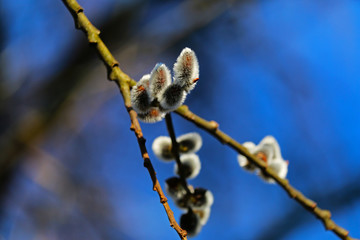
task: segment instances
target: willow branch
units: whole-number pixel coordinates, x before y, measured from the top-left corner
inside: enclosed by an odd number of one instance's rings
[[[271,168],[268,168],[266,164],[248,151],[247,149],[228,135],[223,132],[219,129],[219,125],[214,121],[208,121],[198,116],[189,110],[187,106],[183,105],[176,110],[176,113],[185,119],[190,121],[199,127],[205,130],[212,135],[217,138],[220,142],[229,146],[239,153],[247,158],[250,162],[254,164],[264,172],[268,176],[275,180],[288,194],[292,198],[296,200],[299,204],[314,215],[321,220],[326,230],[329,230],[336,234],[340,238],[346,240],[356,240],[349,236],[349,232],[345,229],[336,224],[331,218],[331,213],[329,210],[325,210],[318,207],[316,202],[306,197],[298,190],[289,184],[289,180],[280,178]]]
[[[161,201],[166,211],[171,225],[178,233],[181,239],[186,239],[186,231],[182,230],[178,225],[163,193],[148,155],[145,145],[145,141],[137,117],[136,112],[131,108],[130,93],[130,86],[134,86],[136,82],[123,72],[121,70],[118,63],[111,54],[99,36],[100,31],[95,28],[86,17],[80,5],[74,0],[62,0],[73,16],[75,21],[76,27],[83,30],[87,34],[88,42],[94,45],[103,61],[108,69],[108,76],[109,80],[115,81],[119,87],[131,120],[131,129],[135,132],[144,161],[144,165],[148,170],[153,182],[154,190],[158,192]],[[306,209],[322,221],[326,229],[333,232],[342,239],[349,240],[356,240],[349,236],[349,232],[335,223],[331,218],[330,211],[319,208],[315,202],[307,198],[299,191],[290,185],[288,179],[282,179],[278,176],[262,161],[258,159],[253,155],[243,146],[228,135],[220,131],[216,122],[203,119],[193,113],[185,106],[181,106],[176,112],[181,116],[197,125],[199,127],[207,131],[221,142],[229,146],[235,150],[240,154],[244,155],[247,159],[261,169],[265,173],[274,180],[288,193],[290,197],[294,199]]]
[[[178,143],[176,139],[176,136],[172,120],[171,115],[171,113],[167,113],[165,116],[165,119],[169,135],[171,139],[172,145],[172,146],[171,150],[175,158],[176,162],[178,166],[181,183],[186,191],[190,196],[191,192],[189,189],[185,176],[184,178],[184,169],[180,160],[179,147]]]
[[[177,232],[181,239],[186,239],[187,232],[180,228],[174,217],[174,215],[168,204],[167,200],[157,179],[155,171],[149,157],[145,144],[145,139],[138,121],[136,112],[131,108],[130,87],[131,78],[120,69],[119,65],[99,36],[100,31],[93,26],[86,16],[82,7],[78,4],[76,0],[62,0],[74,18],[76,28],[82,30],[87,36],[89,43],[96,48],[97,52],[107,68],[108,72],[108,78],[113,81],[118,85],[131,121],[131,125],[130,129],[135,133],[144,162],[144,165],[147,169],[152,180],[153,186],[153,190],[157,192],[168,217],[170,224]]]

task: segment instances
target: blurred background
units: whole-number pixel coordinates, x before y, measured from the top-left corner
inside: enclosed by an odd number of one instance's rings
[[[157,62],[163,62],[171,68],[181,50],[186,46],[196,51],[200,64],[200,80],[185,102],[192,111],[207,119],[218,121],[221,129],[240,142],[251,141],[257,143],[266,135],[274,135],[280,144],[284,158],[290,161],[288,177],[291,183],[323,208],[331,210],[334,220],[349,231],[353,237],[360,237],[360,38],[360,2],[355,0],[301,1],[275,0],[260,1],[248,0],[231,1],[207,0],[166,1],[122,0],[79,0],[89,18],[101,31],[101,36],[119,62],[122,70],[138,81],[142,75],[149,73]],[[116,85],[106,80],[106,70],[82,32],[75,30],[73,19],[61,1],[34,0],[13,0],[0,3],[0,147],[1,206],[0,211],[0,239],[19,240],[26,239],[73,240],[121,239],[125,240],[152,239],[179,239],[169,222],[142,161],[136,139],[131,131],[129,119]],[[214,195],[215,200],[209,221],[195,239],[242,239],[246,240],[299,239],[339,239],[331,232],[325,231],[322,223],[288,197],[278,186],[266,184],[259,178],[240,169],[237,162],[237,154],[203,131],[174,114],[175,131],[179,135],[197,130],[203,138],[203,146],[198,153],[202,162],[201,174],[189,184],[210,189]],[[173,165],[158,161],[151,151],[152,141],[158,136],[167,134],[165,121],[154,124],[142,124],[151,158],[162,186],[165,180],[173,175]],[[182,213],[169,201],[177,221]]]

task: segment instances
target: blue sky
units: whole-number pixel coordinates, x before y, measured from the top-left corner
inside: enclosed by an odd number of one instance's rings
[[[184,30],[193,23],[195,16],[176,10],[177,15],[166,14],[184,6],[177,1],[121,1],[108,0],[102,1],[80,1],[90,19],[99,28],[118,15],[132,10],[135,14],[105,32],[111,49],[120,60],[121,69],[137,80],[144,74],[149,73],[157,62],[165,62],[170,69],[183,47],[190,47],[196,52],[200,65],[200,80],[185,102],[192,111],[207,119],[218,121],[221,129],[240,142],[251,141],[257,143],[266,135],[274,135],[280,144],[284,158],[290,161],[288,178],[292,184],[323,207],[332,211],[334,220],[350,231],[352,237],[360,237],[360,198],[358,181],[360,177],[360,110],[360,40],[360,3],[356,1],[287,1],[283,0],[234,2],[219,4],[224,10],[207,22],[189,31]],[[19,169],[4,205],[0,234],[6,239],[178,239],[176,232],[170,228],[167,218],[156,193],[152,191],[150,179],[142,163],[136,140],[129,128],[129,120],[116,86],[106,80],[105,69],[86,42],[82,32],[75,30],[72,18],[60,1],[17,1],[2,2],[5,43],[2,48],[3,76],[2,84],[4,105],[8,104],[11,121],[2,127],[14,129],[20,120],[46,103],[37,93],[41,87],[53,81],[57,75],[75,65],[74,76],[84,79],[64,102],[67,109],[44,135],[31,144],[36,151],[29,151],[24,155],[25,165]],[[174,115],[175,129],[178,135],[197,130],[203,138],[203,146],[199,153],[202,164],[201,174],[190,184],[211,189],[215,199],[209,221],[195,239],[321,239],[338,239],[333,233],[325,231],[320,221],[305,211],[277,186],[265,184],[261,179],[242,170],[237,164],[236,153],[194,125]],[[149,151],[156,136],[167,135],[164,121],[154,124],[142,124]],[[162,187],[165,180],[173,175],[173,165],[161,163],[149,152]],[[89,59],[73,57],[89,50]],[[170,202],[175,215],[178,220],[181,212]],[[147,48],[140,46],[141,40],[152,46]],[[161,24],[150,24],[157,19],[164,20]],[[2,141],[9,134],[3,130]],[[119,40],[110,41],[112,35]],[[146,37],[138,40],[137,35]],[[52,163],[46,166],[43,161]]]

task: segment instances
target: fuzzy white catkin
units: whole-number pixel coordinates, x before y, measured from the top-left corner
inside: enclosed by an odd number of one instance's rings
[[[167,87],[171,84],[171,75],[169,70],[166,66],[165,64],[159,63],[154,67],[154,68],[151,73],[149,82],[150,82],[149,88],[150,92],[150,97],[151,101],[152,101],[162,95],[166,88]]]
[[[157,158],[166,162],[168,162],[174,159],[173,155],[171,154],[169,154],[170,148],[171,150],[172,143],[170,138],[166,136],[159,136],[154,140],[152,145],[152,149]]]
[[[205,196],[207,200],[207,207],[209,207],[213,205],[214,201],[214,197],[211,191],[209,190],[208,190],[205,195]]]
[[[267,136],[261,140],[258,146],[251,142],[247,142],[243,144],[248,149],[250,153],[256,155],[259,153],[265,154],[266,158],[266,162],[267,166],[273,170],[280,178],[286,178],[288,170],[288,162],[283,159],[281,153],[279,144],[273,136]],[[276,183],[273,179],[269,177],[264,175],[259,169],[252,164],[248,162],[248,161],[243,155],[238,155],[238,159],[239,165],[248,171],[252,172],[256,171],[257,175],[258,175],[264,180],[268,183]]]
[[[151,107],[148,112],[144,113],[138,113],[138,119],[144,122],[149,123],[154,123],[160,121],[165,117],[165,113],[161,112],[158,108],[154,107]]]
[[[186,230],[188,234],[189,237],[193,237],[197,235],[201,230],[202,228],[202,224],[201,224],[199,215],[190,210],[186,214],[182,214],[180,218],[180,227]]]
[[[188,92],[194,88],[199,77],[199,64],[196,56],[194,52],[194,51],[189,48],[184,48],[177,59],[173,69],[174,73],[174,79],[175,79],[174,83],[178,84],[183,87],[183,89],[187,92]]]
[[[193,154],[184,154],[180,156],[180,162],[184,165],[190,167],[191,171],[190,175],[186,177],[189,179],[192,179],[196,177],[199,173],[201,169],[201,163],[199,158],[197,154],[191,153]],[[177,164],[175,164],[174,167],[174,174],[179,175],[179,169]]]
[[[200,223],[201,225],[205,225],[207,222],[210,216],[211,211],[211,207],[207,207],[201,210],[194,210],[196,209],[192,210],[198,215],[199,215],[200,219]]]
[[[130,94],[132,106],[134,110],[138,113],[144,113],[148,112],[150,107],[149,90],[149,83],[150,75],[148,74],[143,76],[140,80],[132,89]]]
[[[195,195],[198,194],[204,195],[202,197],[202,199],[198,197],[198,202],[192,203],[191,207],[194,209],[198,210],[202,210],[208,208],[212,206],[214,202],[214,197],[211,191],[206,189],[199,188],[195,188]]]
[[[270,163],[268,166],[270,168],[281,178],[286,178],[286,177],[288,170],[288,162],[287,162],[283,160],[278,160]],[[276,183],[274,182],[276,181],[269,177],[264,175],[260,170],[258,173],[258,174],[262,179],[268,183]]]
[[[248,167],[249,163],[250,164],[246,157],[242,155],[239,154],[238,157],[238,162],[240,166],[241,167],[247,171],[252,172],[253,172],[258,168],[254,167]],[[247,148],[251,154],[256,146],[253,142],[246,142],[242,144],[244,145],[243,146]]]
[[[178,84],[172,83],[171,85],[167,87],[163,93],[159,98],[160,105],[165,112],[169,112],[175,110],[182,105],[185,100],[186,96],[186,93],[183,88]]]
[[[180,136],[177,139],[178,144],[179,142],[179,146],[180,146],[184,144],[189,144],[190,142],[192,146],[188,147],[188,149],[184,152],[182,153],[192,153],[196,152],[201,148],[202,144],[202,140],[201,135],[195,132],[191,132]],[[182,151],[182,149],[178,149],[180,150],[181,153]],[[190,148],[191,147],[193,148]]]
[[[175,202],[181,199],[186,195],[186,191],[181,182],[181,179],[177,177],[172,177],[168,179],[167,179],[165,183],[165,190],[167,194],[171,197],[172,197]]]

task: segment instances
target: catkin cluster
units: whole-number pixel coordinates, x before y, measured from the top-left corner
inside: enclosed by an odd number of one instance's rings
[[[137,112],[139,119],[144,122],[154,123],[163,119],[166,113],[170,112],[178,108],[184,102],[187,95],[195,86],[199,78],[199,66],[197,58],[194,52],[189,48],[184,48],[174,64],[173,70],[174,74],[173,79],[169,70],[166,65],[162,63],[158,63],[150,73],[143,76],[137,84],[131,89],[131,100],[133,109]]]
[[[272,169],[280,178],[286,178],[288,170],[288,166],[289,162],[283,159],[280,150],[279,144],[273,136],[266,136],[257,146],[252,142],[246,142],[242,145],[247,148],[251,154],[253,154],[266,163],[267,167]],[[275,183],[275,181],[264,173],[253,164],[248,161],[244,156],[238,154],[238,162],[241,167],[246,170],[250,172],[254,172],[267,182],[270,183]]]
[[[179,166],[175,162],[174,173],[176,176],[166,179],[166,190],[168,194],[174,201],[177,206],[184,211],[180,219],[180,226],[188,232],[188,236],[194,236],[198,234],[209,218],[212,204],[214,200],[213,195],[210,191],[204,188],[197,187],[195,188],[188,184],[184,187],[184,181],[180,178],[190,179],[194,178],[199,174],[201,167],[201,162],[196,152],[201,148],[202,144],[201,136],[197,133],[188,133],[177,138],[178,147],[181,165]],[[172,149],[172,143],[170,137],[160,136],[154,140],[152,147],[154,153],[159,159],[165,162],[172,162],[175,158]]]

